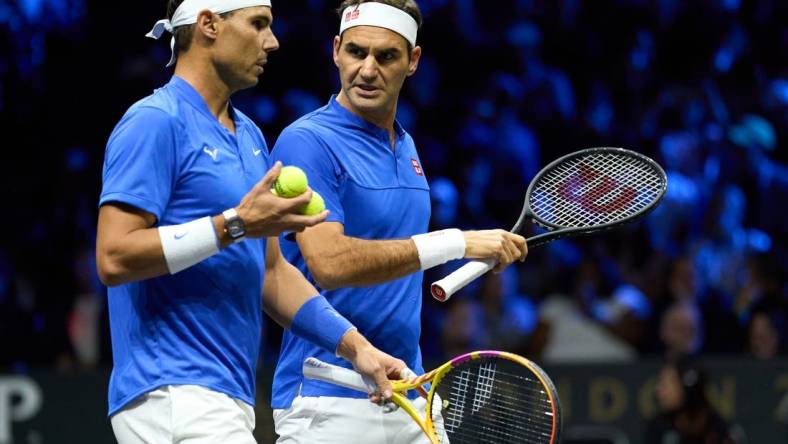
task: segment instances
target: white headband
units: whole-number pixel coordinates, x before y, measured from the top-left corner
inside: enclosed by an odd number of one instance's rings
[[[340,35],[347,29],[357,26],[370,26],[386,28],[401,35],[415,48],[418,29],[418,25],[415,19],[405,11],[389,5],[377,2],[366,2],[357,5],[351,6],[345,9],[341,17]]]
[[[164,19],[157,22],[152,29],[146,36],[155,39],[159,39],[165,31],[172,33],[175,28],[196,23],[199,15],[202,11],[208,10],[216,14],[221,14],[245,8],[259,6],[264,6],[271,7],[271,0],[184,0],[174,13],[171,20]],[[166,67],[172,66],[176,60],[176,55],[174,47],[175,43],[174,36],[171,40],[171,46],[172,56]]]

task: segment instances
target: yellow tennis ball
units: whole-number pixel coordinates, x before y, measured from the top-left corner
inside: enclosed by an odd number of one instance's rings
[[[305,215],[315,215],[325,210],[325,203],[323,198],[317,192],[313,191],[311,198],[308,204],[301,208],[301,213]]]
[[[281,169],[280,174],[275,183],[273,189],[276,195],[281,197],[290,198],[298,196],[302,194],[306,191],[308,185],[308,181],[305,173],[300,168],[293,166],[286,166]]]

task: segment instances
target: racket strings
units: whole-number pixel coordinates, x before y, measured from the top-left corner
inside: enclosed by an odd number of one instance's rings
[[[484,359],[469,362],[447,373],[438,385],[431,410],[437,434],[442,443],[522,443],[547,444],[552,442],[554,421],[552,400],[543,384],[528,368],[499,359]]]
[[[589,227],[615,223],[636,215],[648,208],[652,203],[658,199],[664,186],[664,176],[648,162],[637,157],[616,153],[594,153],[572,159],[558,165],[541,177],[532,190],[529,203],[534,216],[548,223],[560,227]]]
[[[544,183],[548,187],[544,196],[548,198],[558,196],[564,199],[564,208],[556,207],[556,216],[571,220],[574,224],[587,225],[596,225],[611,222],[636,213],[646,207],[653,199],[648,198],[648,193],[636,193],[642,186],[647,190],[649,185],[659,185],[660,181],[647,183],[654,176],[643,173],[645,164],[627,156],[605,154],[576,159],[568,163],[554,173],[546,176]],[[646,179],[645,183],[639,183],[638,179]]]
[[[480,416],[476,416],[481,409],[471,412],[473,418],[470,422],[459,408],[451,412],[444,418],[445,426],[445,436],[449,437],[450,442],[498,443],[509,442],[523,442],[525,438],[534,443],[549,443],[552,435],[552,418],[533,418],[523,414],[522,408],[516,408],[516,401],[511,398],[507,400],[495,399],[496,404],[488,404],[486,409]],[[525,407],[531,409],[540,409],[544,406],[536,404]],[[546,416],[552,416],[551,412]]]
[[[545,198],[560,197],[563,205],[557,205],[553,202],[554,216],[559,219],[564,219],[573,226],[585,226],[609,223],[636,214],[647,206],[656,196],[650,197],[648,192],[638,194],[638,191],[648,191],[649,186],[658,190],[662,178],[658,175],[648,174],[649,170],[644,170],[645,164],[627,156],[605,154],[576,159],[557,171],[558,174],[547,175],[544,182],[546,186]]]

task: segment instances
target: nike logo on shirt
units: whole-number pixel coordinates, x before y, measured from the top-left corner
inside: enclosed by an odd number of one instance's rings
[[[263,151],[260,149],[253,149],[253,152],[254,156],[259,156],[259,154]]]

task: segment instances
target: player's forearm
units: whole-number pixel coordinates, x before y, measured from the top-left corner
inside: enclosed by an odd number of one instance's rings
[[[266,313],[283,328],[290,328],[294,316],[306,301],[318,294],[318,292],[295,267],[279,256],[274,263],[267,263],[263,291],[263,306]]]
[[[351,362],[354,362],[359,353],[373,347],[371,343],[355,329],[347,332],[342,338],[337,348],[336,353],[339,356]]]
[[[374,285],[403,277],[420,270],[420,263],[417,249],[412,239],[396,240],[367,240],[343,236],[333,242],[325,243],[322,248],[304,254],[306,263],[319,285],[325,289]]]
[[[130,282],[161,276],[168,273],[167,267],[157,229],[156,228],[136,230],[119,237],[110,238],[102,235],[100,228],[97,243],[97,268],[100,279],[106,286],[115,286]]]
[[[341,353],[340,356],[352,356],[364,342],[358,340],[357,335],[348,333],[355,330],[352,324],[334,309],[328,302],[304,277],[300,272],[282,257],[277,238],[269,238],[266,259],[266,272],[263,291],[263,306],[266,313],[282,326],[297,335],[334,353]]]
[[[100,220],[97,239],[97,266],[100,279],[106,286],[115,286],[131,282],[162,276],[171,272],[163,246],[161,234],[158,228],[141,228],[128,231],[113,232],[103,229]],[[220,232],[219,243],[222,248],[229,245],[230,241],[223,229],[223,217],[219,215],[212,218],[213,236]]]

